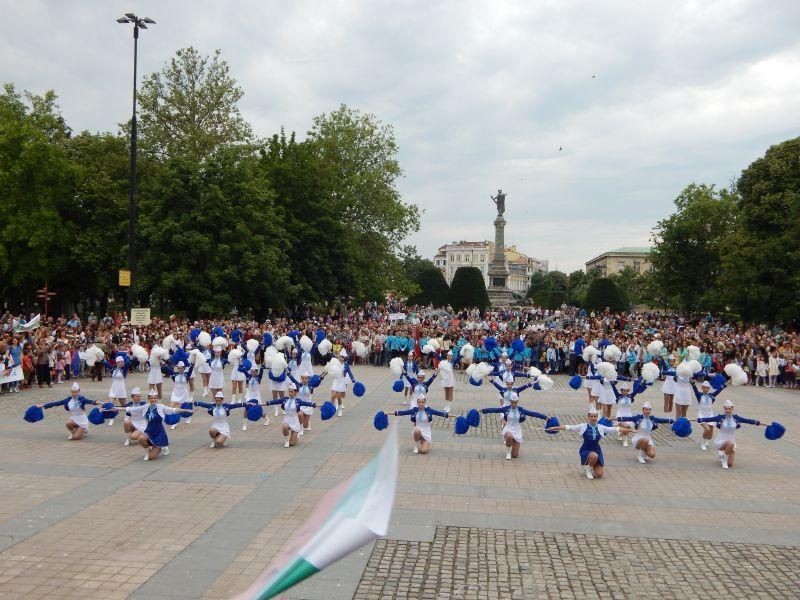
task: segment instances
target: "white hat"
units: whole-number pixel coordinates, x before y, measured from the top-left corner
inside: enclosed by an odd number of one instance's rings
[[[620,389],[631,389],[630,383],[627,381],[622,381],[620,387]]]
[[[701,384],[701,387],[706,387],[711,388],[711,384],[708,380],[704,380]]]
[[[297,354],[297,349],[294,347],[292,348],[290,353],[293,354]]]
[[[343,347],[338,354],[342,357],[347,357],[348,355],[345,349]]]
[[[502,357],[507,357],[508,355],[506,351],[507,350],[503,350],[501,356]]]
[[[726,399],[723,405],[725,407],[732,407],[734,406],[731,400],[730,399]]]
[[[117,363],[122,362],[124,363],[124,358],[122,356],[118,356],[117,355],[116,360]]]
[[[592,406],[589,406],[587,413],[588,414],[599,414],[599,413],[596,407]]]
[[[141,389],[138,387],[134,387],[131,391],[131,395],[141,395]]]
[[[74,391],[79,391],[80,389],[80,387],[78,383],[76,382],[74,382],[71,387],[71,390]]]
[[[224,395],[222,391],[218,391],[214,396],[216,398],[224,398]]]
[[[259,370],[259,366],[257,364],[253,363],[250,370],[253,371],[257,371]]]
[[[413,350],[408,352],[408,356],[412,356],[414,355],[414,351]]]
[[[519,395],[515,392],[511,392],[508,397],[509,401],[518,401],[519,399]]]
[[[421,370],[421,371],[418,372],[418,377],[420,378],[424,378],[425,376],[425,372]]]
[[[148,397],[158,397],[158,393],[156,389],[155,388],[151,388],[148,392]]]
[[[184,362],[183,361],[179,361],[176,366],[179,368],[184,367],[186,366]]]
[[[453,354],[452,350],[448,350],[447,355],[448,356],[453,356]]]
[[[293,383],[295,382],[289,382],[288,386],[288,390],[292,390],[296,391],[297,390],[297,386]]]
[[[642,406],[643,409],[647,408],[648,409],[652,409],[652,406],[649,401],[646,401]]]

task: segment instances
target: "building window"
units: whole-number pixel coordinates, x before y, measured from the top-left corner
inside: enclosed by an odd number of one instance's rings
[[[480,260],[481,262],[485,262],[486,255],[485,254],[481,254],[480,256]]]
[[[621,262],[618,262],[617,270],[618,272],[622,272],[625,268],[626,265],[625,262],[619,261]]]
[[[638,273],[641,272],[641,265],[640,261],[634,259],[633,266],[634,271]]]

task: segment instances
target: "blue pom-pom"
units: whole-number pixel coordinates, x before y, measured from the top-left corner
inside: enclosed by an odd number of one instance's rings
[[[672,430],[676,436],[683,438],[688,437],[692,431],[691,424],[687,418],[683,417],[679,417],[672,425]]]
[[[321,418],[323,420],[328,420],[333,417],[336,413],[336,408],[334,404],[328,401],[326,401],[322,406],[320,410]]]
[[[321,328],[317,330],[315,336],[315,340],[317,344],[318,344],[323,341],[326,337],[325,331]]]
[[[603,417],[598,420],[598,424],[608,427],[612,427],[613,423],[609,418]]]
[[[172,363],[176,365],[180,362],[183,362],[185,366],[189,367],[189,354],[183,349],[179,347],[173,354],[171,358]]]
[[[180,414],[180,416],[187,419],[191,417],[193,413],[192,412],[188,412],[184,411],[187,409],[191,409],[193,408],[193,404],[189,402],[183,402],[180,406],[181,409],[185,409]]]
[[[221,326],[217,326],[212,329],[213,336],[216,337],[225,337],[225,332],[223,327]]]
[[[262,346],[267,347],[271,346],[273,343],[273,336],[269,333],[267,332],[262,335],[262,340],[261,342]]]
[[[388,427],[388,416],[382,411],[378,411],[374,417],[373,424],[376,430],[382,431]]]
[[[196,342],[198,337],[201,332],[201,328],[194,328],[190,331],[189,335],[190,339],[194,344]]]
[[[551,416],[546,420],[545,427],[547,429],[551,427],[556,427],[560,425],[559,419],[555,416]],[[546,433],[551,434],[555,434],[559,432],[555,431],[547,431]]]
[[[484,342],[484,346],[487,352],[492,352],[497,346],[497,342],[495,337],[494,336],[490,336],[486,338]]]
[[[29,407],[24,414],[24,420],[30,423],[38,422],[44,418],[44,413],[43,409],[38,407],[34,405]]]
[[[164,417],[164,423],[171,426],[180,423],[181,415],[177,413],[172,413],[168,414]]]
[[[249,372],[252,368],[252,362],[248,359],[243,359],[241,362],[238,370],[241,372]]]
[[[263,408],[257,404],[249,403],[246,407],[246,418],[251,421],[258,421],[263,418]]]
[[[393,382],[392,388],[394,392],[402,392],[404,388],[403,380],[399,379]]]
[[[104,419],[114,419],[118,415],[119,411],[115,409],[113,402],[107,402],[102,405],[102,414]]]
[[[575,375],[569,380],[568,384],[571,388],[576,390],[580,389],[581,385],[582,385],[583,379],[580,375]]]
[[[464,416],[460,416],[456,418],[454,432],[458,435],[463,435],[467,433],[469,429],[469,424],[467,420]]]
[[[541,391],[541,387],[538,381],[536,382],[535,382],[532,388],[533,389],[536,391]]]
[[[635,394],[639,394],[647,390],[647,386],[643,381],[639,380],[635,380],[633,383],[633,387],[632,392]]]
[[[765,428],[765,435],[766,439],[771,440],[776,440],[781,438],[784,434],[786,430],[784,426],[777,422],[773,421],[770,425]]]
[[[469,379],[469,383],[474,386],[481,386],[483,382],[483,379],[477,380],[477,381],[472,378],[472,376],[470,376]]]
[[[94,407],[88,415],[89,422],[95,425],[103,425],[105,418],[104,420],[103,414],[100,408]]]
[[[525,349],[525,345],[523,341],[519,339],[517,339],[512,342],[511,347],[511,349],[515,352],[513,353],[519,354],[523,353]]]
[[[315,388],[319,386],[321,383],[321,377],[315,374],[310,377],[309,381],[309,385],[311,388]]]
[[[476,428],[480,426],[480,412],[476,409],[470,409],[467,414],[466,418],[467,422],[470,427]]]
[[[710,383],[713,389],[721,389],[726,383],[726,379],[723,373],[717,373],[711,378]]]
[[[354,385],[353,386],[353,394],[357,397],[361,397],[364,395],[366,390],[365,386],[362,382],[356,381]]]

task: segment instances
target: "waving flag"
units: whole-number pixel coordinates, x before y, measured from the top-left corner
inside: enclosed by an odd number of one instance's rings
[[[394,424],[379,454],[361,470],[329,492],[317,503],[317,507],[292,540],[248,589],[236,596],[236,600],[265,600],[272,598],[373,540],[386,534],[394,500],[398,468],[398,445],[396,427]]]
[[[14,333],[23,333],[32,331],[38,328],[40,325],[41,314],[37,314],[35,317],[28,322],[24,324],[15,324],[13,328]]]

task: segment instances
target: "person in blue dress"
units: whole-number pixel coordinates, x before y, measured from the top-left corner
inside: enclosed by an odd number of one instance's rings
[[[151,389],[148,394],[148,403],[143,415],[147,424],[145,430],[138,440],[140,444],[146,451],[144,458],[145,461],[157,459],[162,453],[166,456],[169,452],[169,442],[164,425],[164,419],[167,415],[179,412],[194,412],[190,410],[167,406],[158,402],[158,397],[156,389]]]
[[[503,427],[501,433],[504,439],[504,443],[507,449],[506,459],[510,460],[519,456],[520,447],[523,440],[521,425],[528,416],[546,420],[548,417],[544,414],[528,410],[522,407],[518,406],[519,398],[517,392],[511,391],[507,395],[509,404],[498,407],[485,408],[480,411],[484,414],[495,413],[499,413],[503,415],[502,419]]]
[[[210,447],[215,448],[225,446],[230,437],[231,432],[228,418],[232,410],[242,408],[248,405],[244,402],[238,403],[224,403],[224,394],[220,391],[215,394],[214,399],[214,403],[208,403],[196,400],[195,405],[206,409],[212,418],[212,423],[208,431],[211,440]]]
[[[443,411],[439,411],[426,406],[426,395],[417,396],[417,406],[404,410],[394,412],[394,416],[409,416],[413,425],[412,432],[412,438],[414,442],[414,454],[426,454],[430,451],[432,438],[431,429],[431,422],[434,416],[445,418],[449,418],[450,414]]]
[[[587,415],[587,422],[576,425],[561,425],[549,427],[547,431],[558,431],[562,430],[575,432],[582,436],[583,442],[579,450],[580,461],[584,468],[587,479],[602,478],[604,471],[604,461],[602,449],[600,445],[601,440],[608,434],[621,432],[626,433],[631,433],[635,431],[625,426],[609,427],[598,423],[599,415],[597,408],[590,406]]]
[[[697,419],[698,423],[715,423],[718,431],[713,443],[718,452],[718,459],[721,461],[722,469],[729,469],[734,463],[736,446],[735,435],[736,430],[741,427],[741,423],[759,426],[766,426],[759,420],[746,418],[736,414],[733,412],[734,406],[730,400],[726,400],[724,404],[723,413],[712,417],[705,418],[701,417]]]

